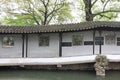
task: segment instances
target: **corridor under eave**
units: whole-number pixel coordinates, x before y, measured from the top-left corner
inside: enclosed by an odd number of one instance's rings
[[[23,65],[21,66],[28,65],[61,65],[74,64],[87,63],[91,63],[95,62],[95,59],[96,55],[90,55],[88,56],[83,56],[69,57],[65,57],[51,58],[1,58],[0,61],[0,66],[20,66]],[[108,62],[120,62],[120,55],[106,55],[108,60],[110,61]]]

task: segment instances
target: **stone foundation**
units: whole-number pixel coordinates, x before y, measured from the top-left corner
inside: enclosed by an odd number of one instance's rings
[[[44,65],[36,65],[28,66],[24,66],[25,69],[40,69],[53,70],[94,70],[94,63],[89,63],[85,64],[78,64],[64,65],[57,65],[59,66],[55,65],[49,66],[50,65],[45,66],[47,65],[42,66]]]
[[[29,69],[37,69],[50,70],[95,70],[94,67],[94,63],[81,63],[83,64],[78,64],[64,65],[57,65],[59,66],[55,65],[51,65],[53,66],[47,65],[35,65],[29,66],[25,66],[22,68]],[[120,62],[115,62],[117,63],[109,63],[108,68],[107,66],[107,70],[120,70]]]
[[[55,65],[52,66],[48,65],[39,65],[25,66],[21,65],[23,66],[1,66],[0,69],[3,69],[1,68],[5,69],[9,68],[7,69],[35,69],[48,70],[95,70],[94,67],[94,63],[81,63],[83,64],[78,64],[64,65],[57,65],[59,66]],[[109,66],[108,64],[107,70],[120,70],[120,62],[115,62],[113,63],[112,61],[110,64],[109,62]]]
[[[120,62],[113,62],[115,63],[111,62],[111,64],[110,62],[107,68],[107,70],[120,70]]]

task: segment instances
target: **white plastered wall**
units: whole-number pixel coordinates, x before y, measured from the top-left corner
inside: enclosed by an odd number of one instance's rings
[[[18,58],[22,57],[22,35],[18,34],[1,34],[0,37],[0,58]],[[12,36],[14,39],[14,46],[12,47],[3,47],[2,42],[2,40],[4,36]]]
[[[43,57],[58,57],[59,55],[59,34],[57,33],[48,33],[50,34],[46,33],[47,34],[41,34],[44,35],[48,35],[50,39],[48,40],[50,40],[49,45],[50,46],[39,46],[39,38],[38,40],[39,34],[29,34],[28,37],[28,52],[27,56],[30,57],[36,58]]]
[[[102,47],[102,54],[120,54],[120,46],[117,46],[117,37],[120,37],[120,32],[108,31],[103,31],[102,34],[104,37],[104,45]],[[110,34],[114,33],[113,34],[115,33],[116,35],[116,39],[115,44],[109,45],[105,43],[105,35]]]
[[[93,53],[93,45],[81,45],[79,46],[66,46],[62,47],[62,56],[74,56],[87,55],[92,55]],[[83,38],[84,41],[82,42],[86,41],[93,41],[93,31],[84,31],[82,32],[77,32],[63,33],[62,43],[63,42],[72,42],[72,35],[78,34],[83,35],[84,40]]]

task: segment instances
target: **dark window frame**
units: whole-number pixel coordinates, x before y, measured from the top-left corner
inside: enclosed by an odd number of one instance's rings
[[[75,34],[73,35],[72,36],[72,46],[80,46],[84,45],[84,38],[83,40],[84,36],[81,34]]]
[[[14,37],[12,36],[3,36],[2,39],[2,47],[5,48],[10,48],[14,47]],[[6,41],[5,39],[6,37]]]
[[[94,42],[92,41],[84,41],[84,45],[90,45],[90,46],[94,44]]]
[[[95,45],[104,45],[104,37],[101,36],[101,37],[96,36],[95,39]]]
[[[72,46],[72,42],[62,42],[62,46],[65,47],[71,47]]]
[[[116,45],[116,35],[114,34],[107,34],[109,35],[105,35],[105,44],[108,45]]]
[[[46,47],[50,45],[50,37],[47,35],[39,35],[39,47],[45,47],[46,45]]]
[[[120,37],[117,37],[117,46],[120,46]]]

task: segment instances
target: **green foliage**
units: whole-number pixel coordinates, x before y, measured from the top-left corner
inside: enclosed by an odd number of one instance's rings
[[[72,17],[70,8],[69,3],[66,2],[66,0],[17,0],[13,2],[17,4],[15,5],[18,5],[18,8],[14,10],[15,9],[7,8],[6,13],[7,13],[10,15],[6,18],[5,19],[6,24],[15,25],[46,25],[50,23],[56,22],[60,23],[58,22],[62,22],[73,19],[73,17]],[[19,11],[21,13],[14,13],[15,10]]]
[[[33,23],[35,23],[31,16],[27,15],[17,15],[16,18],[8,18],[6,17],[4,21],[5,21],[6,24],[14,25],[23,26],[32,25],[36,25]]]
[[[70,11],[71,13],[71,11],[68,4],[65,5],[67,6],[63,8],[56,13],[56,15],[57,17],[58,15],[57,20],[62,23],[63,22],[70,19],[71,21],[74,17],[71,15]]]

